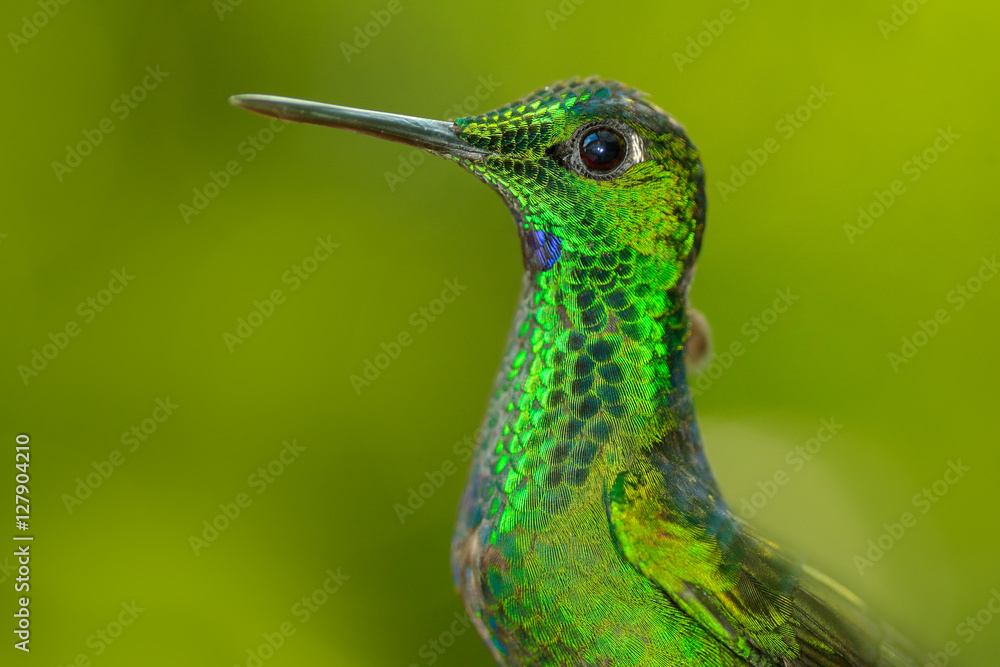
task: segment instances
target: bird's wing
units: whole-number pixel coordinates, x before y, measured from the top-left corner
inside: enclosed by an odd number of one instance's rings
[[[871,618],[855,595],[823,576],[793,560],[730,513],[713,488],[689,471],[665,463],[645,473],[623,472],[605,494],[611,532],[622,555],[639,572],[657,585],[681,608],[747,664],[755,665],[835,667],[889,667],[917,665],[911,651],[895,632]]]

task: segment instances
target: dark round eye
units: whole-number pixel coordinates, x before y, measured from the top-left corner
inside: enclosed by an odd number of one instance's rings
[[[590,169],[597,172],[609,172],[621,164],[626,155],[626,142],[617,132],[607,128],[601,128],[587,134],[580,143],[580,155],[585,165]]]

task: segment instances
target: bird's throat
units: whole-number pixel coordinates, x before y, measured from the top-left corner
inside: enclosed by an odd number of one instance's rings
[[[597,464],[620,468],[628,458],[666,448],[671,459],[707,475],[686,378],[683,349],[691,328],[686,307],[686,286],[678,277],[655,262],[626,248],[618,252],[587,255],[565,249],[550,270],[527,272],[507,354],[498,379],[491,412],[498,421],[497,451],[510,451],[510,464],[523,462],[525,471],[536,472],[530,461],[541,460],[541,468],[554,467],[571,482],[582,482]]]

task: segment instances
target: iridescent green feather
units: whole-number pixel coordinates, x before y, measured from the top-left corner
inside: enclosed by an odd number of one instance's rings
[[[684,347],[689,331],[686,296],[704,225],[704,184],[697,152],[676,123],[634,91],[614,83],[589,80],[559,84],[481,117],[456,121],[463,139],[494,154],[482,161],[460,162],[504,195],[525,243],[527,274],[519,308],[491,404],[487,435],[477,452],[456,530],[453,561],[457,581],[479,630],[504,665],[905,665],[887,631],[869,620],[854,597],[792,561],[728,513],[704,457],[685,378]],[[644,155],[622,175],[610,180],[591,179],[566,167],[565,153],[579,128],[597,121],[624,123],[635,133]],[[560,253],[553,265],[539,269],[528,254],[533,234],[559,239]]]
[[[789,557],[729,512],[706,462],[684,370],[689,339],[694,340],[695,358],[706,347],[705,325],[699,316],[694,338],[687,295],[705,224],[705,185],[697,151],[676,122],[632,88],[590,78],[557,84],[491,113],[450,123],[264,95],[235,96],[232,103],[270,116],[352,130],[418,146],[458,162],[502,194],[514,217],[527,267],[521,298],[459,514],[451,553],[455,577],[471,617],[499,663],[511,666],[671,665],[681,667],[895,666],[916,664],[903,639],[870,617],[854,595]]]

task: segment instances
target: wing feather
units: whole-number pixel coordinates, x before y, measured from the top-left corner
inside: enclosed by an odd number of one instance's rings
[[[896,632],[874,619],[856,596],[823,575],[793,559],[729,512],[714,488],[689,471],[665,461],[645,474],[623,472],[605,494],[610,527],[622,556],[641,573],[660,587],[680,608],[749,665],[771,665],[785,667],[900,667],[917,665],[914,651]]]

